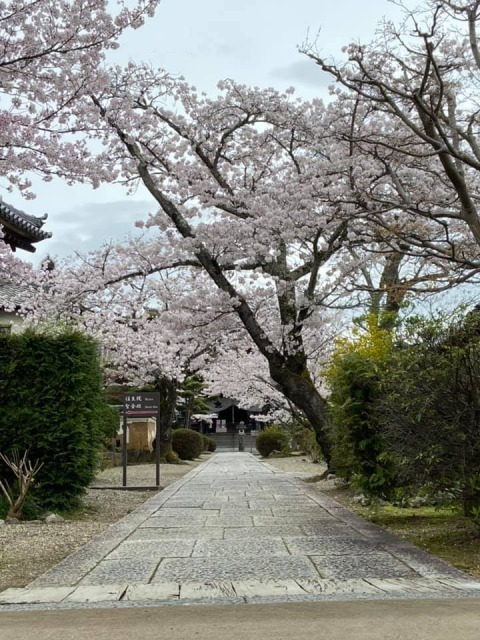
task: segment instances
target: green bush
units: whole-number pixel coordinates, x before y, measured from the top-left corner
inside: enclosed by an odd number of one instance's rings
[[[175,451],[171,450],[167,451],[169,452],[166,452],[163,458],[163,462],[169,464],[180,464],[180,459],[178,455]]]
[[[104,434],[101,426],[103,423],[102,376],[97,345],[93,340],[75,331],[52,336],[28,331],[22,334],[0,337],[0,450],[8,456],[15,447],[20,451],[29,450],[29,459],[42,461],[44,465],[37,476],[37,482],[32,491],[32,499],[42,510],[68,510],[76,507],[85,489],[93,479]],[[12,480],[6,469],[1,467],[0,476]]]
[[[411,318],[390,358],[381,386],[381,395],[377,401],[377,412],[384,436],[389,448],[401,462],[399,470],[403,484],[414,487],[415,493],[429,486],[429,495],[444,495],[462,504],[465,515],[477,520],[480,513],[480,386],[480,313],[471,311],[465,318],[452,320],[441,316],[427,319]]]
[[[274,451],[282,451],[288,446],[288,436],[280,426],[276,425],[271,425],[259,433],[256,439],[256,447],[261,456],[267,457]]]
[[[217,448],[217,444],[214,438],[210,437],[208,437],[208,451],[211,452],[215,452],[216,448]]]
[[[182,429],[177,429],[172,432],[172,448],[178,455],[181,460],[192,460],[200,456],[204,449],[202,435],[194,430],[186,429],[180,428]]]
[[[376,403],[380,395],[380,385],[384,369],[392,351],[391,336],[390,332],[379,328],[374,318],[370,316],[366,332],[356,332],[353,340],[340,340],[327,371],[327,379],[331,388],[329,407],[334,445],[332,455],[333,465],[337,474],[350,481],[367,495],[389,499],[397,486],[397,474],[394,462],[389,453],[376,412]]]
[[[204,435],[202,435],[203,444],[204,448],[203,450],[206,452],[213,452],[215,451],[217,446],[216,441],[212,438],[208,436]]]
[[[96,412],[95,418],[99,432],[103,434],[104,439],[109,443],[109,441],[117,437],[120,425],[120,415],[116,408],[104,403],[101,403]]]
[[[315,437],[315,432],[310,428],[303,426],[301,426],[293,431],[292,438],[294,447],[296,450],[309,457],[312,462],[317,463],[321,460],[321,452]]]

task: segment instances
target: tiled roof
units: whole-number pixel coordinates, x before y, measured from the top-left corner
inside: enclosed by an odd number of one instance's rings
[[[47,213],[39,219],[4,202],[0,202],[0,225],[3,224],[10,229],[27,237],[32,242],[36,242],[52,237],[51,231],[43,231],[42,228],[47,218]]]
[[[19,306],[28,301],[31,296],[35,294],[35,290],[31,286],[18,284],[0,280],[0,310],[8,306]]]

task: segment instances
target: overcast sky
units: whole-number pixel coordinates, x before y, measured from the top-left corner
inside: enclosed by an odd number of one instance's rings
[[[297,52],[297,47],[307,39],[317,39],[317,45],[325,56],[341,57],[341,47],[353,40],[370,41],[381,18],[399,16],[399,9],[386,0],[294,0],[164,0],[156,15],[139,31],[124,36],[115,55],[118,62],[146,60],[173,73],[181,74],[199,89],[213,95],[219,80],[229,77],[246,84],[262,87],[272,86],[279,89],[295,86],[298,95],[305,98],[327,97],[329,78],[313,63]],[[97,247],[112,238],[122,240],[130,231],[134,232],[134,222],[155,208],[145,192],[127,197],[121,187],[107,186],[94,190],[82,185],[71,187],[57,181],[53,183],[35,183],[36,200],[26,202],[17,194],[4,194],[4,200],[34,215],[50,214],[44,229],[53,232],[53,238],[39,243],[35,257],[21,251],[22,257],[36,262],[47,254],[65,256],[77,250],[83,252]]]

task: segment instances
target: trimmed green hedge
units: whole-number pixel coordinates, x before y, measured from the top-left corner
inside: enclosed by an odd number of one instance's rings
[[[215,440],[211,437],[204,435],[202,435],[203,445],[205,453],[206,452],[214,452],[216,449],[217,445]]]
[[[256,438],[256,448],[262,457],[267,457],[274,451],[281,451],[287,447],[289,439],[287,434],[279,425],[271,425],[260,432]]]
[[[180,428],[182,429],[177,429],[172,432],[172,448],[177,453],[181,460],[192,460],[199,457],[204,450],[204,445],[202,435],[194,430]]]
[[[217,444],[214,438],[210,437],[207,437],[208,443],[208,449],[206,449],[210,452],[215,452],[216,448],[217,448]]]
[[[102,399],[102,373],[97,345],[93,340],[78,332],[67,332],[60,335],[44,335],[28,331],[22,334],[0,337],[0,451],[8,455],[14,447],[21,452],[28,449],[31,460],[40,459],[44,464],[37,478],[38,483],[33,490],[34,498],[43,510],[74,509],[85,489],[94,477],[98,459],[98,452],[105,434],[106,409]],[[3,467],[0,474],[7,475]],[[107,421],[111,427],[111,418]]]

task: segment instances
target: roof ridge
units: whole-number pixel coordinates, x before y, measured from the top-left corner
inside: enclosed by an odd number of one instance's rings
[[[30,215],[3,201],[0,195],[0,226],[3,226],[6,238],[5,241],[14,247],[17,246],[34,252],[35,250],[30,243],[46,239],[51,237],[53,233],[42,230],[42,228],[49,214],[45,214],[41,217]]]

